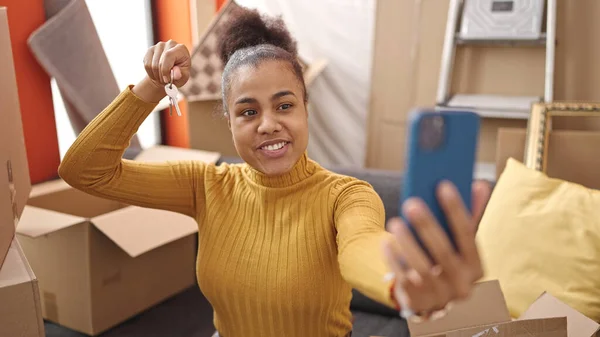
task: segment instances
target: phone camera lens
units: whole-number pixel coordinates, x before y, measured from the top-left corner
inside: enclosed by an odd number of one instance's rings
[[[433,116],[428,116],[422,119],[421,124],[419,142],[422,149],[431,151],[435,150],[441,146],[443,142],[444,136],[444,127],[445,125],[443,116],[437,115],[431,115]]]

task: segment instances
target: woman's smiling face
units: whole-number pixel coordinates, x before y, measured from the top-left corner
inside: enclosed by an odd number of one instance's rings
[[[287,62],[276,60],[268,60],[261,62],[256,66],[246,65],[239,67],[232,75],[226,100],[230,127],[237,152],[245,162],[264,174],[274,176],[283,174],[289,171],[305,152],[308,144],[308,114],[302,85]]]

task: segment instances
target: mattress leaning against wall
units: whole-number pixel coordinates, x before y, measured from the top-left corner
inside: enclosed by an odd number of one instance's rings
[[[28,40],[29,47],[40,64],[50,76],[55,78],[71,123],[76,134],[80,133],[87,124],[103,110],[118,95],[120,91],[87,6],[84,0],[44,0],[47,19],[46,23],[33,32]],[[142,150],[137,136],[133,136],[129,147],[125,153],[125,158],[133,158]]]

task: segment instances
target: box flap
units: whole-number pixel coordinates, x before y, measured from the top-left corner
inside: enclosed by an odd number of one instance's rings
[[[135,158],[136,161],[152,162],[156,162],[180,160],[196,160],[208,163],[215,163],[220,159],[220,154],[216,152],[212,152],[193,149],[189,149],[159,145],[147,149],[143,151],[137,156]]]
[[[31,206],[26,206],[21,219],[16,233],[35,238],[44,235],[75,225],[86,222],[85,218],[75,216],[40,208]]]
[[[446,334],[446,337],[490,337],[488,336],[502,337],[567,337],[567,317],[556,317],[543,319],[527,320],[508,322],[477,327],[453,331]]]
[[[16,206],[16,210],[19,216],[27,202],[31,186],[23,129],[16,77],[13,60],[6,8],[0,8],[0,75],[0,112],[2,115],[2,123],[0,123],[0,174],[8,177],[12,187]],[[4,210],[5,205],[1,205],[2,209]]]
[[[93,224],[103,233],[128,254],[132,257],[136,257],[161,246],[192,234],[198,231],[197,223],[194,219],[188,216],[178,213],[161,210],[132,206],[96,217],[92,219]]]
[[[21,248],[17,240],[13,239],[9,248],[4,264],[0,269],[0,288],[29,282],[35,279],[35,276],[29,265]]]
[[[595,334],[600,329],[600,325],[591,319],[580,313],[555,297],[545,291],[519,318],[519,320],[541,318],[558,317],[563,316],[567,317],[568,329],[568,333],[569,337],[589,337]]]
[[[410,332],[412,337],[421,336],[436,335],[455,330],[466,328],[499,323],[509,322],[511,319],[499,282],[495,280],[477,283],[470,296],[465,300],[455,303],[446,316],[438,320],[419,323],[408,322]]]
[[[65,180],[59,179],[54,179],[52,180],[36,184],[32,188],[29,197],[33,199],[44,195],[60,192],[73,188],[64,181]]]

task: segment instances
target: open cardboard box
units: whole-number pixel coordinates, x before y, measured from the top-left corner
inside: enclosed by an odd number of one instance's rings
[[[20,107],[9,32],[7,7],[0,7],[0,75],[0,113],[2,121],[0,125],[0,284],[0,336],[39,337],[45,336],[41,310],[38,283],[35,275],[29,265],[15,237],[15,228],[25,206],[31,187],[30,179],[22,126]]]
[[[456,304],[444,318],[434,321],[419,323],[409,322],[409,329],[412,337],[430,337],[434,336],[459,337],[482,337],[486,336],[509,337],[523,336],[572,337],[587,337],[594,336],[599,329],[600,325],[578,312],[548,293],[543,293],[528,309],[522,316],[515,320],[511,319],[500,285],[498,281],[486,281],[478,284],[469,298]]]
[[[60,325],[91,335],[97,335],[187,288],[195,284],[195,263],[197,251],[197,224],[193,218],[174,212],[131,206],[87,194],[71,187],[61,179],[34,185],[17,231],[17,235],[25,253],[39,279],[43,317]],[[158,146],[144,151],[135,159],[142,161],[158,161],[180,159],[191,159],[215,163],[220,156],[216,153]]]

